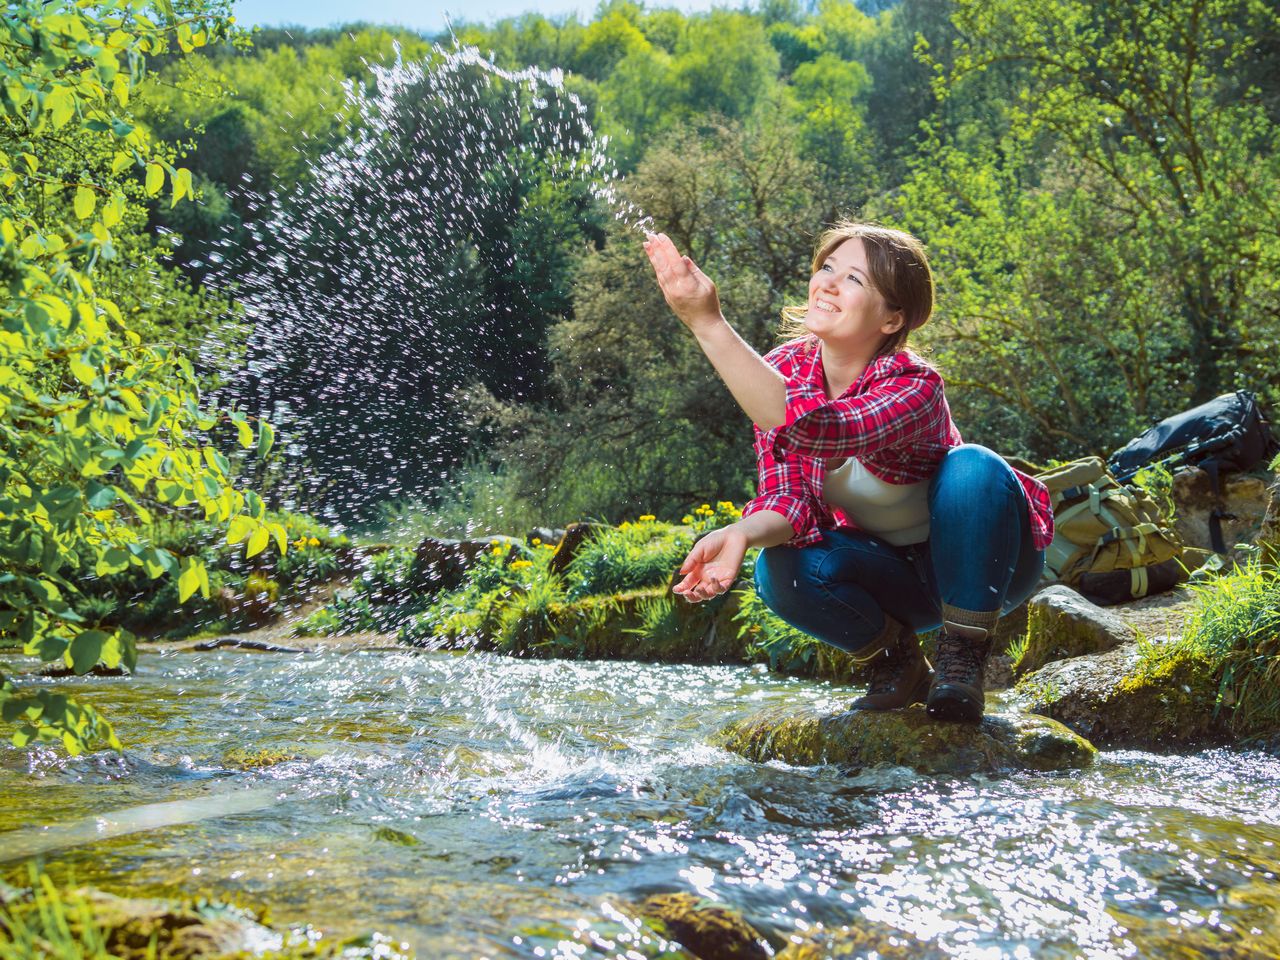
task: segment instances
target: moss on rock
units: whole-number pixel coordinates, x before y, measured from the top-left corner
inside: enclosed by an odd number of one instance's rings
[[[1158,751],[1228,742],[1230,738],[1223,713],[1216,706],[1218,686],[1211,666],[1187,656],[1170,656],[1142,668],[1138,645],[1130,643],[1106,653],[1051,663],[1021,679],[1015,689],[1013,702],[1019,707],[1054,718],[1098,745],[1107,748],[1133,748]]]
[[[651,896],[639,906],[640,913],[666,932],[670,939],[678,942],[704,960],[765,960],[773,955],[764,938],[733,909],[721,904],[708,901],[689,893],[679,892]]]
[[[1026,714],[987,715],[980,724],[945,723],[931,720],[921,707],[886,712],[852,711],[827,716],[814,710],[787,708],[765,711],[730,725],[716,739],[717,744],[757,762],[777,759],[800,765],[831,763],[863,767],[881,764],[908,767],[924,774],[965,774],[1025,770],[1049,771],[1087,767],[1096,752],[1091,744],[1058,722],[1045,717]]]

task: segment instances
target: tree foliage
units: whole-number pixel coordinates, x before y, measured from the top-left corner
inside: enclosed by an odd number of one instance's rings
[[[153,198],[166,189],[172,205],[191,195],[192,180],[129,114],[130,100],[145,73],[146,59],[174,46],[187,53],[226,31],[224,12],[201,2],[178,11],[165,2],[159,15],[141,1],[113,0],[91,5],[55,1],[9,4],[0,33],[6,56],[0,70],[0,279],[5,288],[0,304],[0,638],[45,661],[61,661],[80,674],[98,664],[134,664],[134,639],[124,631],[94,629],[72,609],[77,580],[134,567],[176,579],[181,600],[209,588],[204,564],[151,545],[139,531],[155,508],[191,507],[228,526],[229,538],[259,553],[274,535],[284,551],[283,531],[266,522],[261,500],[233,487],[229,459],[205,438],[222,422],[264,456],[272,443],[268,425],[253,427],[241,413],[204,409],[191,365],[179,352],[145,342],[121,308],[98,284],[104,266],[119,256],[140,190]],[[72,753],[99,742],[119,745],[108,722],[90,707],[52,691],[0,676],[0,716],[17,726],[14,743],[58,738]]]
[[[1150,419],[1237,387],[1274,388],[1274,358],[1278,335],[1276,270],[1280,263],[1280,172],[1276,132],[1253,88],[1240,89],[1234,73],[1259,36],[1280,26],[1274,11],[1252,0],[1184,0],[1154,8],[1133,1],[1100,5],[1071,0],[1045,0],[1035,5],[958,1],[954,20],[961,35],[951,68],[940,73],[935,90],[944,98],[966,96],[966,83],[1001,64],[1018,64],[1021,88],[1005,110],[1005,134],[981,142],[935,133],[915,163],[915,174],[888,208],[928,238],[948,282],[938,340],[975,410],[1000,408],[1007,422],[994,436],[1016,439],[1042,456],[1108,449]]]

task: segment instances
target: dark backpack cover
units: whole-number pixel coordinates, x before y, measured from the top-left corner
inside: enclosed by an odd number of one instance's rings
[[[1212,459],[1215,470],[1242,471],[1251,469],[1275,454],[1280,447],[1253,394],[1247,390],[1223,395],[1192,409],[1163,420],[1113,453],[1107,460],[1110,471],[1121,483],[1127,482],[1140,470],[1151,463],[1164,462],[1169,466],[1200,465]]]
[[[1223,395],[1197,407],[1163,420],[1108,457],[1108,467],[1121,483],[1127,483],[1140,470],[1149,464],[1160,463],[1170,468],[1186,465],[1198,466],[1208,473],[1218,504],[1210,515],[1210,532],[1213,550],[1226,554],[1220,520],[1234,518],[1223,509],[1219,476],[1221,471],[1247,471],[1270,459],[1280,448],[1267,420],[1251,391],[1238,391]]]

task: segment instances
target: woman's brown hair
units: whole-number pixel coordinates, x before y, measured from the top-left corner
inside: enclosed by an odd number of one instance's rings
[[[816,273],[834,250],[847,240],[856,238],[862,241],[868,263],[871,285],[884,299],[889,310],[903,312],[904,323],[898,331],[886,339],[876,355],[885,356],[904,349],[910,333],[928,321],[934,306],[934,283],[925,248],[917,238],[906,232],[867,222],[841,220],[822,233],[817,242],[810,273]],[[808,307],[788,306],[782,310],[783,324],[780,334],[787,339],[808,335],[802,323]]]

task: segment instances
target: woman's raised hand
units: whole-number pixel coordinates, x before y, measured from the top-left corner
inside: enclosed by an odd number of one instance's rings
[[[664,234],[648,234],[644,247],[666,300],[673,311],[690,330],[696,333],[701,329],[723,321],[721,310],[715,285],[689,258],[680,254],[672,241]]]
[[[691,602],[707,600],[727,591],[738,576],[748,545],[746,534],[731,525],[707,534],[696,543],[679,570],[684,578],[671,589]]]

